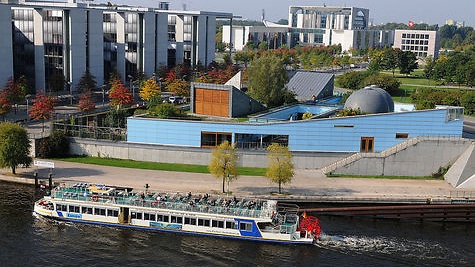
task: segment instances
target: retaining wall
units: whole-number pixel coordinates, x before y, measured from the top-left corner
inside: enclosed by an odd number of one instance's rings
[[[211,149],[203,148],[195,148],[141,144],[122,142],[113,142],[76,138],[71,138],[70,143],[70,154],[75,155],[84,155],[96,157],[105,157],[143,161],[154,162],[187,164],[208,165],[211,159]],[[293,152],[294,167],[297,169],[319,169],[333,162],[337,161],[350,155],[352,153],[332,152]],[[238,150],[239,158],[239,166],[250,167],[267,167],[267,153],[263,150]]]
[[[460,156],[471,144],[470,140],[460,138],[452,140],[427,140],[419,142],[398,152],[385,157],[378,153],[364,153],[360,159],[345,166],[339,168],[332,172],[335,174],[376,176],[378,175],[395,176],[429,176],[438,171],[439,167],[445,167],[454,163]]]

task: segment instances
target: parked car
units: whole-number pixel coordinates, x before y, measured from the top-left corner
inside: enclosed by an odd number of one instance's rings
[[[185,97],[177,96],[171,96],[168,98],[168,102],[172,103],[173,104],[185,104],[187,102]]]

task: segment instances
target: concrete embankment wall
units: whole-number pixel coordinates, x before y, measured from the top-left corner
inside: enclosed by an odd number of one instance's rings
[[[332,172],[335,174],[361,175],[375,176],[379,175],[392,176],[429,176],[438,171],[439,167],[445,167],[454,163],[470,145],[471,141],[467,139],[457,139],[455,140],[428,140],[419,142],[393,154],[386,156],[381,156],[381,153],[368,153],[358,160],[347,165],[339,168]]]
[[[112,142],[86,139],[72,138],[70,144],[70,153],[73,155],[84,155],[96,157],[105,157],[143,161],[154,162],[187,164],[208,165],[211,159],[211,149],[201,148],[194,148],[174,147],[144,144],[135,144],[124,142]],[[293,152],[294,166],[298,169],[319,169],[333,162],[337,161],[350,155],[350,153],[314,152]],[[239,165],[246,167],[267,167],[267,153],[262,150],[252,150],[238,151],[239,157]]]

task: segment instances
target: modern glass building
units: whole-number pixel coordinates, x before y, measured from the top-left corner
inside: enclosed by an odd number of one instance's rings
[[[99,86],[108,80],[112,72],[117,72],[125,82],[141,73],[151,76],[162,66],[171,66],[184,63],[193,66],[197,64],[209,65],[214,59],[216,29],[216,19],[232,19],[232,13],[197,11],[179,11],[167,10],[168,6],[161,3],[158,8],[144,7],[120,6],[72,1],[66,2],[57,1],[53,2],[44,1],[38,2],[21,1],[17,3],[0,4],[0,33],[3,37],[0,41],[0,59],[2,63],[0,74],[0,84],[4,84],[10,77],[18,78],[22,75],[26,77],[32,88],[49,92],[68,90],[70,85],[73,90],[87,68],[95,77]]]

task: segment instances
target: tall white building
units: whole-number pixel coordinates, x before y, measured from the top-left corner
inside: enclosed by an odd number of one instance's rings
[[[167,5],[159,4],[162,9],[85,3],[67,2],[46,2],[22,2],[14,4],[0,4],[0,31],[2,38],[0,42],[0,84],[4,84],[9,77],[17,78],[23,75],[36,90],[52,91],[63,80],[74,89],[87,68],[96,77],[96,81],[100,85],[107,81],[111,72],[117,71],[124,81],[141,73],[151,76],[162,66],[171,66],[182,63],[193,66],[197,64],[207,65],[214,60],[216,28],[216,18],[232,19],[232,13],[225,13],[201,11],[180,11],[166,10]]]

